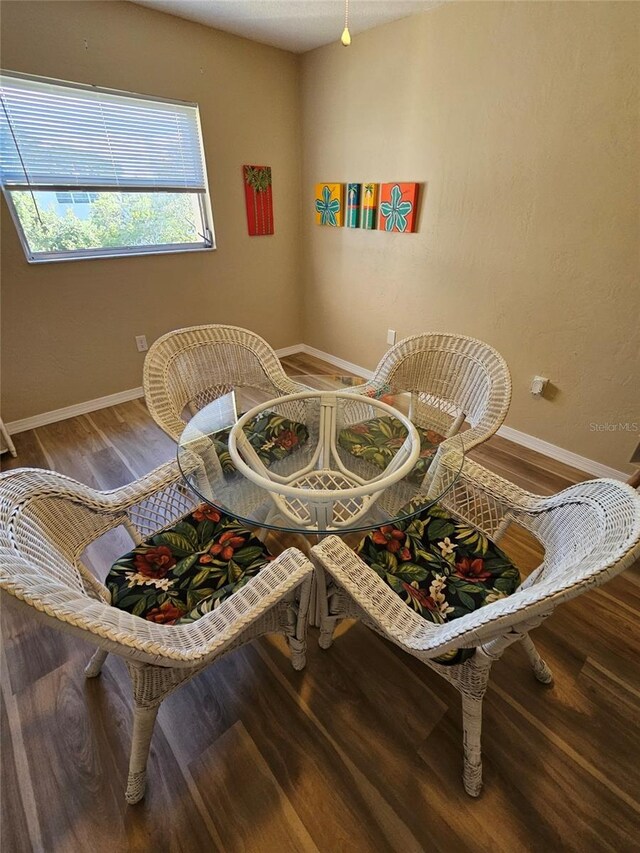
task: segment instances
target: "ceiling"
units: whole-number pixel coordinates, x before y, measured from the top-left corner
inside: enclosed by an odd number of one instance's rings
[[[132,0],[138,4],[276,47],[299,53],[339,40],[344,24],[345,0]],[[349,0],[349,28],[352,36],[382,24],[439,6],[443,0]]]

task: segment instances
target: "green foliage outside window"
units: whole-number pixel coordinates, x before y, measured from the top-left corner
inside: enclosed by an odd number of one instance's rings
[[[102,192],[90,206],[89,217],[79,218],[69,206],[63,216],[44,204],[37,203],[41,193],[35,192],[36,203],[28,191],[14,191],[11,195],[31,251],[38,252],[70,251],[84,249],[129,247],[183,243],[202,243],[202,228],[197,196],[189,193],[134,193]]]

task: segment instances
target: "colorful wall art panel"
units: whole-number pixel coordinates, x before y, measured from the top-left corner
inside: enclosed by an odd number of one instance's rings
[[[378,202],[378,184],[374,183],[364,183],[362,186],[362,207],[361,226],[363,229],[372,230],[376,228],[376,222]]]
[[[418,183],[389,183],[380,185],[380,206],[379,229],[391,232],[413,232],[415,229],[417,213]]]
[[[361,191],[361,184],[357,183],[347,183],[347,190],[346,227],[356,228],[360,227],[360,213]]]
[[[248,230],[250,236],[272,235],[274,231],[271,167],[250,165],[243,165],[243,172]]]
[[[324,183],[322,184],[317,184],[315,190],[315,218],[316,224],[337,227],[343,226],[343,214],[344,200],[343,195],[344,185],[340,183]]]

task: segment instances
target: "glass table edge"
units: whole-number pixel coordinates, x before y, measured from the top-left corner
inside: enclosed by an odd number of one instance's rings
[[[444,454],[455,452],[459,457],[459,464],[446,488],[431,499],[427,499],[409,512],[395,515],[385,522],[381,522],[357,524],[353,526],[321,528],[287,526],[259,521],[250,518],[226,507],[219,502],[204,496],[190,477],[195,471],[186,472],[181,462],[181,456],[185,455],[184,448],[178,445],[177,450],[177,464],[184,481],[188,488],[204,503],[245,524],[248,528],[309,536],[346,535],[352,533],[364,533],[387,525],[392,526],[409,520],[419,515],[440,502],[451,490],[456,484],[463,471],[466,455],[463,441],[461,439],[459,448],[447,448]],[[417,495],[406,503],[410,504],[419,501],[421,497]]]

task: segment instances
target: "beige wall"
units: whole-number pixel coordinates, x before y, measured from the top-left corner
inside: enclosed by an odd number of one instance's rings
[[[591,423],[640,422],[639,319],[640,315],[638,60],[640,3],[484,3],[447,3],[428,13],[381,27],[355,37],[348,51],[337,44],[304,55],[302,64],[305,309],[304,341],[371,369],[385,350],[386,329],[397,329],[399,337],[428,330],[454,331],[485,339],[503,353],[513,373],[514,395],[507,425],[624,471],[640,434],[592,432]],[[423,182],[418,233],[407,235],[318,227],[313,224],[313,186],[320,181],[395,181]],[[527,387],[536,372],[551,378],[557,389],[553,400],[531,398]]]
[[[299,230],[300,141],[299,128],[299,60],[296,56],[125,2],[3,2],[2,7],[2,68],[199,103],[218,248],[213,252],[28,265],[3,200],[2,204],[3,380],[2,413],[7,422],[141,385],[143,356],[135,350],[134,335],[146,334],[149,342],[169,329],[198,323],[219,322],[248,326],[277,347],[299,342],[301,330]],[[275,236],[248,238],[240,166],[245,163],[266,163],[273,167]]]
[[[122,2],[17,2],[2,2],[2,65],[6,68],[200,103],[218,246],[216,252],[28,266],[2,201],[3,367],[3,417],[10,421],[140,385],[143,356],[135,351],[133,335],[145,333],[150,341],[168,329],[200,322],[229,322],[254,328],[276,347],[303,341],[370,368],[385,350],[386,328],[396,328],[400,337],[425,330],[457,331],[487,340],[503,353],[514,374],[514,397],[508,425],[624,471],[640,434],[592,431],[590,424],[639,421],[639,174],[638,59],[639,3],[447,3],[433,11],[356,36],[348,51],[336,44],[299,57]],[[312,185],[326,180],[417,180],[423,184],[418,233],[409,236],[313,226]],[[276,235],[268,238],[248,238],[239,168],[244,162],[266,162],[273,166]],[[532,399],[527,388],[534,373],[550,376],[556,388],[552,400]]]

